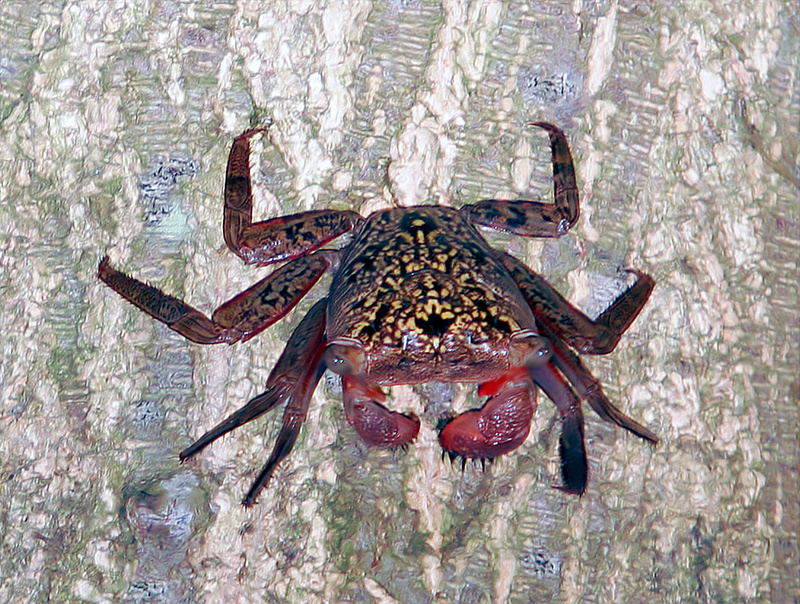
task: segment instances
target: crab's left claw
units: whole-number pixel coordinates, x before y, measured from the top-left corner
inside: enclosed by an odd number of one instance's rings
[[[483,383],[479,389],[479,395],[491,397],[481,409],[468,411],[458,416],[444,426],[439,436],[440,443],[445,451],[449,454],[472,459],[491,459],[509,452],[520,446],[527,438],[533,413],[535,409],[535,392],[526,369],[523,367],[512,370],[497,380]]]

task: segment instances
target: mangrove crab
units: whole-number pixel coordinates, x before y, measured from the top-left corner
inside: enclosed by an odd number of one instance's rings
[[[535,122],[549,134],[553,162],[554,202],[486,200],[456,208],[441,206],[396,207],[378,211],[364,218],[352,211],[315,210],[253,223],[249,159],[251,138],[264,129],[251,129],[234,139],[228,160],[224,199],[224,238],[228,247],[246,263],[261,266],[283,261],[283,266],[216,309],[210,318],[186,303],[111,267],[107,256],[99,263],[99,278],[128,301],[189,340],[202,344],[245,342],[288,313],[328,269],[334,273],[328,295],[315,303],[292,333],[262,392],[179,454],[184,461],[221,436],[277,406],[284,405],[283,423],[271,456],[244,499],[243,504],[250,507],[280,461],[290,453],[304,421],[312,393],[326,368],[341,376],[346,419],[369,445],[391,448],[405,447],[416,438],[420,424],[418,417],[387,409],[381,387],[432,381],[478,383],[478,394],[489,399],[480,409],[464,412],[445,424],[438,435],[442,448],[453,458],[487,460],[511,452],[526,440],[536,403],[536,385],[554,402],[561,416],[560,454],[564,492],[583,495],[588,475],[581,404],[584,399],[602,417],[655,444],[657,436],[613,406],[577,354],[608,354],[640,312],[655,285],[651,276],[631,269],[637,280],[593,321],[573,306],[540,276],[509,254],[492,248],[477,230],[476,224],[527,237],[561,237],[579,218],[579,201],[572,157],[564,133],[553,124]],[[351,242],[339,249],[324,248],[332,239],[352,231]]]

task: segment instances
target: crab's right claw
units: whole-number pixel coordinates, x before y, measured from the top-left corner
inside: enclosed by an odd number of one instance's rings
[[[404,446],[412,442],[417,436],[420,426],[420,421],[414,413],[407,414],[391,411],[376,401],[383,401],[385,397],[381,391],[365,383],[361,380],[353,376],[342,376],[342,383],[346,419],[355,429],[364,441],[370,445],[392,449]]]

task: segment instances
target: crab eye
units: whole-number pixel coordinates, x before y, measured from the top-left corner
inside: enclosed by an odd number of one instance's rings
[[[541,367],[549,362],[553,354],[551,342],[546,338],[541,337],[539,334],[532,330],[523,330],[512,335],[512,341],[519,351],[524,365],[530,368],[536,368]]]
[[[552,351],[550,343],[547,339],[540,338],[533,351],[527,356],[525,363],[528,367],[540,367],[549,362],[552,356]]]
[[[549,362],[552,356],[552,348],[549,340],[538,336],[530,336],[528,340],[531,350],[526,357],[524,363],[527,367],[534,368],[541,367]]]
[[[364,352],[353,346],[338,344],[332,344],[327,347],[324,357],[326,366],[332,371],[340,375],[351,375],[360,373],[364,360]]]

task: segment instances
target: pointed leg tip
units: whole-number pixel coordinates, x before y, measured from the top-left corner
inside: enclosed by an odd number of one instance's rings
[[[581,486],[573,486],[571,487],[567,485],[554,485],[553,488],[560,491],[570,495],[578,495],[576,496],[581,497],[585,494],[587,485],[585,484]]]
[[[179,460],[181,464],[185,463],[195,456],[195,454],[199,452],[199,450],[195,450],[192,445],[181,451],[178,456]]]
[[[258,134],[266,134],[272,124],[271,119],[264,125],[256,126],[247,129],[238,136],[237,136],[235,140],[249,139]]]
[[[194,452],[186,453],[188,452],[184,451],[179,454],[178,458],[181,465],[188,463],[190,459],[192,459]]]
[[[659,437],[653,432],[646,428],[642,427],[640,433],[633,433],[635,434],[655,447],[660,441]]]
[[[563,484],[558,488],[564,492],[569,494],[581,496],[585,493],[588,483],[588,468],[583,461],[579,461],[578,463],[562,464],[562,476]]]
[[[546,130],[546,131],[555,133],[560,132],[560,129],[554,125],[548,122],[540,121],[536,121],[532,122],[529,122],[525,125],[532,126],[540,128]]]
[[[110,266],[110,259],[108,255],[104,255],[98,264],[97,275],[99,279],[103,280],[105,276],[111,267]]]

